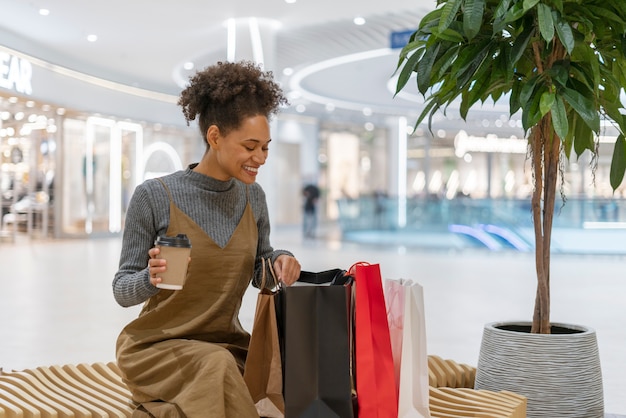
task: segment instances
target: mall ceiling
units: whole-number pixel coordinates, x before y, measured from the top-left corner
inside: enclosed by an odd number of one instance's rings
[[[436,0],[395,0],[375,1],[297,0],[291,4],[281,0],[258,1],[232,0],[225,2],[201,0],[89,0],[0,0],[0,44],[43,60],[94,76],[132,86],[177,96],[186,80],[195,70],[184,70],[184,63],[192,61],[197,69],[227,58],[227,21],[233,18],[244,22],[255,16],[262,33],[274,31],[275,49],[265,46],[267,68],[273,71],[290,94],[291,107],[286,111],[295,113],[304,106],[304,113],[332,120],[380,121],[389,115],[403,115],[414,121],[421,108],[420,96],[409,89],[394,97],[394,74],[400,49],[390,49],[391,33],[415,29],[423,15],[436,7]],[[473,113],[469,130],[477,134],[492,130],[495,122],[508,127],[506,106],[494,105]],[[440,115],[436,127],[463,129],[465,124],[451,108],[446,116]],[[365,25],[355,25],[355,17],[365,18]],[[97,42],[88,42],[87,36],[97,35]],[[47,16],[39,14],[41,8],[50,10]],[[292,75],[284,75],[285,69],[291,69]],[[516,134],[520,128],[513,126]]]

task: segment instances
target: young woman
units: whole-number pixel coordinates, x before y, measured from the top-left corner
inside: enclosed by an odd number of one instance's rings
[[[255,417],[257,413],[242,376],[250,336],[241,326],[238,316],[243,296],[251,281],[258,287],[262,258],[271,260],[277,277],[288,286],[299,278],[300,264],[289,251],[273,249],[269,241],[270,224],[264,192],[255,180],[261,166],[266,162],[270,141],[269,119],[286,100],[271,74],[248,62],[220,63],[194,75],[178,99],[188,123],[197,118],[202,137],[206,143],[206,152],[199,163],[190,165],[187,169],[156,179],[147,180],[135,190],[127,212],[119,269],[113,281],[113,293],[119,305],[130,306],[145,302],[140,315],[123,329],[117,341],[117,361],[134,399],[139,405],[133,416],[178,417]],[[190,237],[192,248],[186,283],[181,291],[156,288],[167,268],[166,260],[155,258],[160,251],[153,246],[158,235],[174,236],[181,233]]]

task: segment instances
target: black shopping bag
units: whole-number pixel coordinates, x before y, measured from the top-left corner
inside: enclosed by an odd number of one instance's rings
[[[338,269],[320,273],[303,272],[297,284],[282,288],[275,297],[283,364],[283,376],[285,407],[285,418],[353,418],[351,365],[350,322],[351,281],[344,271]]]

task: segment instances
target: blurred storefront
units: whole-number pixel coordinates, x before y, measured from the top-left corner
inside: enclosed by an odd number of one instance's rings
[[[146,101],[131,92],[121,92],[101,102],[103,88],[54,71],[55,67],[34,63],[19,53],[0,49],[0,193],[2,200],[0,239],[12,241],[21,236],[44,238],[83,237],[116,234],[121,231],[128,202],[137,184],[148,178],[179,169],[200,156],[204,150],[196,132],[180,123],[163,124],[145,121],[144,116],[155,110],[154,105],[145,107]],[[177,115],[181,112],[171,103],[158,103],[154,117],[171,112]]]

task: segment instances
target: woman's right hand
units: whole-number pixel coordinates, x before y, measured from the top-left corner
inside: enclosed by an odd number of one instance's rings
[[[166,259],[156,258],[160,251],[159,247],[154,247],[149,250],[149,256],[150,258],[148,263],[150,278],[150,282],[155,288],[157,284],[161,283],[162,280],[160,276],[166,269]]]

